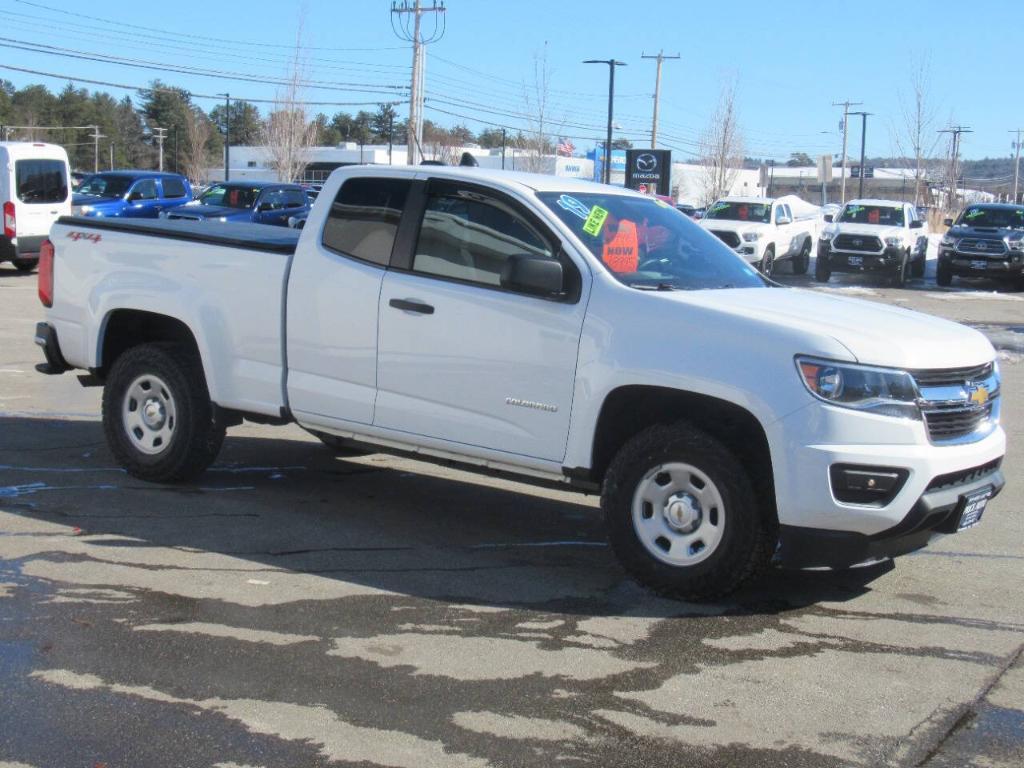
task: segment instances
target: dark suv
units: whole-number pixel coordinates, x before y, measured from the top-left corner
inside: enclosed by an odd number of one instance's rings
[[[953,276],[968,276],[1012,280],[1018,289],[1024,290],[1024,205],[1002,204],[975,204],[967,207],[956,220],[946,219],[945,224],[950,228],[940,242],[936,278],[938,286],[950,286]]]

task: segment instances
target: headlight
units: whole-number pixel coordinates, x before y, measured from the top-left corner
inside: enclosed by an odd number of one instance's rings
[[[796,357],[797,367],[805,386],[816,397],[830,404],[877,414],[903,418],[920,419],[921,415],[916,402],[918,393],[914,380],[909,373],[900,370]]]
[[[93,207],[89,205],[83,205],[78,207],[77,212],[79,214],[85,214],[89,213],[93,211]]]
[[[904,238],[901,236],[896,236],[894,237],[889,237],[885,238],[885,242],[887,246],[900,248],[904,246]]]
[[[747,232],[742,234],[742,239],[746,242],[754,242],[761,238],[761,232],[755,231],[753,232]]]
[[[1008,246],[1010,250],[1019,251],[1024,251],[1024,239],[1017,239],[1008,241]]]
[[[820,240],[827,242],[831,242],[836,234],[836,232],[826,229],[821,231],[820,236]]]
[[[946,233],[942,238],[939,245],[945,246],[952,247],[957,244],[957,240],[950,235]]]
[[[222,216],[218,218],[217,221],[222,222],[226,222],[228,221],[227,217],[223,216]]]

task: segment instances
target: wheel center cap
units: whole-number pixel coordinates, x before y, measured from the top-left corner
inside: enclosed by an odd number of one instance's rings
[[[664,516],[669,526],[678,531],[688,533],[696,529],[702,519],[702,510],[699,501],[689,493],[679,493],[669,497],[664,510]]]
[[[162,427],[165,417],[165,410],[163,404],[158,400],[154,398],[149,398],[143,406],[142,413],[143,419],[146,425],[153,429],[158,429]]]

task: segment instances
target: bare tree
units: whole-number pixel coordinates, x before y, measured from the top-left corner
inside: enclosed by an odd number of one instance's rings
[[[894,131],[894,141],[897,156],[903,157],[914,172],[914,204],[919,205],[922,199],[922,186],[928,175],[928,171],[943,137],[936,130],[938,108],[932,104],[930,81],[930,61],[925,55],[915,59],[910,80],[911,94],[900,91],[898,95],[902,108],[902,121]]]
[[[699,140],[700,163],[704,167],[702,197],[705,205],[727,194],[735,182],[743,163],[744,153],[744,143],[739,127],[735,101],[736,97],[736,83],[732,81],[723,86],[717,108],[705,130],[701,134]]]
[[[557,130],[557,125],[551,114],[550,93],[551,70],[548,62],[546,40],[543,48],[533,53],[533,83],[523,85],[523,100],[528,129],[525,133],[525,143],[526,157],[522,159],[524,169],[531,172],[540,172],[544,170],[544,155],[554,153],[553,130]]]
[[[310,120],[305,104],[302,100],[306,66],[301,47],[303,24],[300,18],[293,58],[289,64],[289,71],[285,83],[278,88],[272,110],[266,119],[264,143],[272,165],[280,181],[290,182],[298,180],[309,161],[309,148],[315,145],[317,138],[317,127],[315,122]]]
[[[185,153],[183,159],[184,172],[192,182],[206,183],[209,170],[209,161],[208,144],[212,131],[210,121],[198,107],[193,106],[185,113]]]

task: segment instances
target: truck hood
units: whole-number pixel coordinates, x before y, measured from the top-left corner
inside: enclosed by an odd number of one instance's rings
[[[891,237],[906,236],[907,230],[901,227],[878,225],[845,223],[837,225],[833,223],[830,231],[855,236],[860,235],[877,237],[883,240],[887,237]]]
[[[770,224],[759,222],[719,219],[705,219],[699,220],[699,225],[708,230],[730,231],[740,233],[762,230],[770,227]]]
[[[104,197],[95,195],[75,193],[72,197],[72,206],[77,207],[88,205],[93,208],[100,207],[116,207],[122,204],[123,200],[117,197]]]
[[[1002,239],[1007,238],[1015,240],[1020,239],[1024,239],[1024,229],[1015,228],[978,227],[964,226],[953,226],[948,230],[948,234],[952,237],[956,238],[965,237],[974,237],[994,239]]]
[[[848,349],[857,362],[879,366],[913,369],[956,368],[983,364],[995,358],[994,348],[982,334],[963,325],[925,314],[864,300],[830,295],[814,290],[778,288],[677,291],[657,294],[671,300],[698,306],[714,312],[808,334],[829,337]],[[798,354],[806,350],[793,349],[793,353]]]

